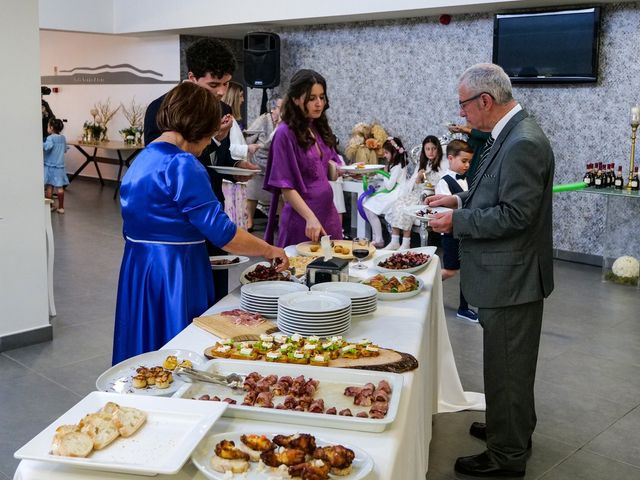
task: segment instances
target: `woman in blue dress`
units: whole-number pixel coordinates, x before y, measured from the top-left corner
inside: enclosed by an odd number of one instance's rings
[[[214,195],[206,170],[196,158],[210,142],[213,134],[218,129],[221,116],[219,103],[212,93],[190,81],[180,84],[167,94],[156,117],[163,134],[142,151],[124,176],[120,190],[125,244],[118,286],[113,355],[114,364],[133,356],[160,348],[183,329],[214,302],[214,289],[205,242],[205,238],[232,254],[258,255],[276,262],[279,272],[288,267],[288,260],[283,250],[272,246],[233,225]]]

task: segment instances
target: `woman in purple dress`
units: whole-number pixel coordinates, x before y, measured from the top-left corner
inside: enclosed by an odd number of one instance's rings
[[[333,203],[333,195],[328,176],[329,160],[340,162],[335,148],[336,139],[328,123],[325,111],[329,108],[325,79],[314,70],[299,70],[292,78],[283,105],[281,122],[274,135],[266,167],[264,188],[273,194],[265,238],[266,242],[272,242],[279,196],[283,195],[285,203],[280,216],[277,245],[283,247],[310,240],[318,241],[320,236],[327,234],[334,239],[342,239],[342,228],[339,215]]]

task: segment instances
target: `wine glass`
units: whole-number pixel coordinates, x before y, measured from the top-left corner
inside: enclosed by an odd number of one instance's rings
[[[369,240],[366,238],[354,238],[352,242],[352,252],[357,261],[356,265],[353,266],[354,269],[367,269],[368,267],[362,263],[362,259],[366,258],[369,254]]]

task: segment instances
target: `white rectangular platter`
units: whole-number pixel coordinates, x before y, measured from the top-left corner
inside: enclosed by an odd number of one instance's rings
[[[224,415],[237,418],[343,429],[376,432],[382,432],[393,422],[397,414],[402,392],[403,378],[400,374],[383,372],[280,363],[223,359],[213,359],[205,364],[204,370],[225,375],[232,373],[246,375],[255,371],[264,376],[272,374],[279,376],[287,375],[294,378],[300,375],[319,380],[319,387],[312,398],[317,399],[322,398],[327,409],[334,406],[339,410],[348,408],[353,412],[353,417],[347,416],[333,415],[241,405],[246,392],[239,390],[235,391],[225,386],[205,383],[184,384],[173,396],[188,399],[196,399],[205,394],[212,396],[216,395],[222,399],[228,397],[237,401],[237,405],[229,405]],[[353,398],[342,395],[346,386],[362,386],[370,382],[376,385],[384,378],[392,388],[387,415],[381,419],[355,417],[358,412],[368,411],[370,407],[361,407],[353,404]],[[274,404],[280,403],[284,397],[274,397]],[[208,404],[218,403],[197,399],[198,403]]]
[[[175,398],[124,395],[102,392],[92,392],[17,451],[14,456],[19,459],[26,459],[57,463],[87,469],[146,475],[167,474],[177,473],[188,459],[194,449],[227,407],[226,403],[216,402],[189,402]],[[76,458],[53,455],[49,454],[55,430],[59,425],[76,424],[87,414],[99,411],[109,400],[122,406],[139,408],[147,413],[147,421],[135,434],[127,438],[120,437],[102,450],[94,451],[86,458]]]

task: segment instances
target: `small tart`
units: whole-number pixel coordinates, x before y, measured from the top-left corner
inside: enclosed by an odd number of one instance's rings
[[[167,356],[163,363],[163,368],[168,370],[172,370],[175,369],[178,364],[178,360],[176,356],[170,355],[171,356]]]
[[[132,379],[132,386],[137,389],[147,388],[147,379],[145,375],[140,374],[135,376]]]

